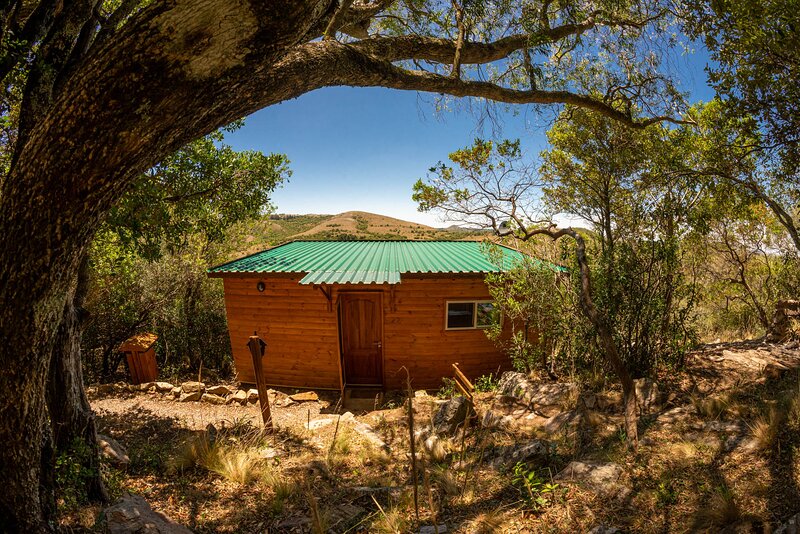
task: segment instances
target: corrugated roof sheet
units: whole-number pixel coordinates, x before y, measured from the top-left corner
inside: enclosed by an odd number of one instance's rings
[[[487,248],[479,242],[467,241],[294,241],[209,269],[209,273],[301,273],[306,275],[300,280],[300,284],[399,284],[401,274],[447,273],[488,273],[507,269],[524,258],[523,253],[507,247],[497,246],[500,252],[499,265],[493,262],[489,257]]]

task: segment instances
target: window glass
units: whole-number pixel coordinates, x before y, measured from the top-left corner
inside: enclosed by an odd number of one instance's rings
[[[477,310],[476,327],[487,327],[499,323],[499,310],[490,302],[477,302]]]
[[[447,328],[472,328],[474,324],[474,303],[470,302],[465,303],[448,303],[447,316]]]

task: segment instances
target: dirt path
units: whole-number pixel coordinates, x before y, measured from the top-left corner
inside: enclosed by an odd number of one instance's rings
[[[190,430],[203,430],[211,423],[217,426],[230,426],[238,422],[251,421],[255,424],[260,424],[261,418],[259,405],[249,403],[243,406],[237,404],[217,405],[201,402],[179,402],[166,395],[155,393],[130,393],[122,394],[117,393],[106,396],[96,396],[90,397],[91,406],[97,413],[102,421],[104,417],[138,414],[161,419],[177,419],[181,426]],[[338,395],[330,392],[319,392],[320,400],[303,402],[287,406],[272,405],[272,413],[275,424],[280,427],[301,427],[310,419],[315,419],[321,414],[333,412]],[[280,403],[284,403],[285,395],[278,394],[281,398]]]

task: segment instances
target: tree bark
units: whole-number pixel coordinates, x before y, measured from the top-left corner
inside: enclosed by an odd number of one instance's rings
[[[92,235],[112,205],[139,174],[190,141],[257,110],[326,86],[376,86],[473,96],[520,104],[575,104],[638,127],[673,118],[659,117],[637,120],[601,99],[566,91],[519,91],[489,83],[405,70],[391,63],[404,58],[383,55],[374,46],[394,47],[402,43],[418,51],[409,59],[424,58],[430,41],[418,36],[343,44],[331,39],[319,40],[339,4],[334,0],[300,0],[293,2],[264,2],[253,0],[155,0],[137,12],[117,29],[111,20],[101,23],[98,36],[90,45],[79,38],[84,29],[97,32],[94,22],[73,20],[76,7],[65,4],[54,35],[29,53],[50,66],[65,66],[54,76],[34,76],[41,87],[26,87],[27,103],[35,96],[35,117],[24,117],[9,171],[0,184],[0,346],[3,353],[0,370],[0,443],[0,470],[7,483],[0,497],[0,529],[41,533],[51,529],[48,500],[38,494],[39,483],[47,477],[46,442],[50,428],[44,392],[50,374],[53,345],[67,305],[69,288]],[[506,57],[527,44],[526,38],[500,42],[509,48],[500,51],[496,43],[463,43],[461,64],[482,63]],[[392,3],[388,0],[354,5],[342,16],[346,25],[360,25]],[[546,30],[552,39],[584,33],[597,23],[593,20]],[[454,44],[439,42],[440,51],[450,62]],[[132,12],[136,3],[125,1],[121,18]],[[54,51],[39,58],[34,56],[44,48]]]
[[[90,474],[85,481],[85,493],[90,500],[105,503],[110,500],[101,477],[99,449],[97,442],[95,419],[86,395],[83,381],[81,361],[81,337],[85,319],[84,303],[87,291],[88,277],[88,256],[82,260],[74,288],[69,296],[65,305],[62,321],[56,334],[53,349],[47,400],[56,454],[69,452],[79,442],[83,442],[89,453],[86,458],[80,458],[85,472]]]
[[[579,295],[579,301],[583,313],[595,328],[606,360],[619,380],[623,391],[623,400],[625,411],[625,428],[628,444],[634,448],[638,448],[638,411],[635,387],[632,376],[619,354],[612,331],[605,316],[597,308],[592,300],[591,274],[586,254],[585,240],[578,232],[571,228],[556,229],[552,228],[544,228],[524,229],[523,240],[527,240],[537,235],[546,235],[555,240],[565,235],[570,237],[576,242],[576,258],[579,264],[581,284]]]

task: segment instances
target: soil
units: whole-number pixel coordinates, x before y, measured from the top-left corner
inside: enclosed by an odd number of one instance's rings
[[[625,532],[767,532],[800,511],[800,352],[798,346],[749,342],[706,346],[688,357],[684,371],[665,373],[657,380],[664,394],[661,403],[640,417],[640,445],[634,452],[626,445],[617,390],[583,392],[612,401],[602,409],[584,407],[584,397],[567,399],[559,406],[531,407],[492,391],[476,395],[477,419],[467,434],[417,441],[419,523],[415,514],[406,410],[401,397],[389,398],[379,410],[338,418],[336,393],[319,392],[319,400],[283,406],[290,391],[275,392],[272,412],[278,432],[263,436],[258,405],[220,406],[196,402],[178,403],[168,395],[140,392],[91,397],[100,428],[127,447],[131,461],[126,470],[106,469],[110,488],[115,496],[127,491],[143,495],[154,509],[199,532],[417,532],[422,525],[445,524],[450,532],[587,532],[598,526],[616,527]],[[232,465],[222,468],[187,459],[187,445],[208,438],[207,425],[213,424],[216,448],[253,454],[241,470]],[[605,489],[559,479],[555,475],[574,460],[621,467],[622,475]],[[539,439],[554,451],[521,464],[497,467],[498,454]],[[65,526],[98,528],[99,508],[63,504]],[[438,399],[431,396],[414,399],[416,430],[428,428]],[[483,428],[478,421],[490,410],[502,424]],[[366,424],[386,446],[380,446],[360,432]],[[568,422],[559,429],[545,429],[555,414]]]

